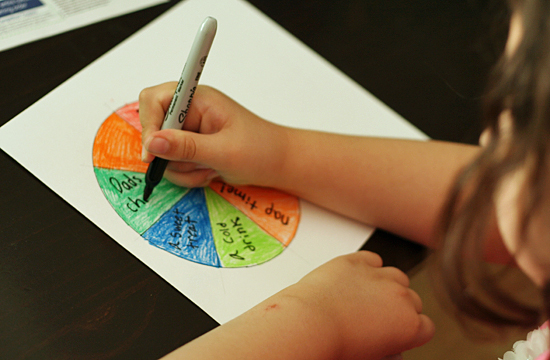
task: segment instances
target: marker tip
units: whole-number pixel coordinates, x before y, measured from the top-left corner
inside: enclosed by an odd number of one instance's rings
[[[148,197],[149,198],[151,194],[153,189],[148,186],[146,186],[144,192],[143,197],[144,201],[148,201]]]

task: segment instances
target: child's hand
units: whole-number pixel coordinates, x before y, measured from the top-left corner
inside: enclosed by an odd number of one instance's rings
[[[430,340],[434,332],[434,325],[430,319],[421,313],[422,304],[418,295],[408,287],[409,281],[406,275],[395,268],[383,267],[379,256],[370,252],[362,251],[357,253],[338,257],[317,268],[297,283],[279,292],[238,317],[198,338],[168,355],[166,359],[274,359],[326,360],[330,359],[401,360],[400,352],[422,345]]]
[[[184,130],[159,130],[174,93],[176,82],[171,82],[145,89],[141,93],[139,99],[139,109],[142,126],[143,162],[150,162],[156,156],[171,160],[164,175],[170,180],[179,185],[190,187],[206,186],[213,178],[219,177],[232,184],[249,184],[269,186],[270,177],[269,171],[276,169],[283,158],[281,149],[284,144],[285,132],[284,128],[263,120],[215,89],[199,85],[196,91],[184,125]]]
[[[295,285],[282,291],[286,296],[293,296],[304,302],[306,306],[312,309],[309,313],[319,317],[316,323],[323,323],[332,328],[338,339],[340,359],[380,359],[384,357],[393,359],[392,355],[399,354],[404,351],[422,345],[431,339],[435,330],[433,322],[426,316],[421,314],[422,304],[420,297],[409,287],[409,279],[404,273],[394,267],[382,267],[382,260],[377,254],[363,251],[336,258],[313,271]]]

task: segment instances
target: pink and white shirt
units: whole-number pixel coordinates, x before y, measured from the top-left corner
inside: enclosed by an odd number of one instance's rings
[[[540,328],[529,333],[526,340],[518,341],[514,343],[512,351],[507,351],[501,360],[550,360],[549,339],[550,328],[549,327],[549,321],[546,321]]]

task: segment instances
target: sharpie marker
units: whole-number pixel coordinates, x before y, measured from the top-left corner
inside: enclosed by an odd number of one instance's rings
[[[217,20],[211,17],[207,17],[201,25],[192,46],[173,97],[163,122],[161,129],[181,129],[185,120],[200,77],[213,41],[217,28]],[[143,199],[147,201],[156,185],[160,182],[163,176],[168,160],[156,157],[149,165],[146,174],[145,180],[146,184],[144,192]]]

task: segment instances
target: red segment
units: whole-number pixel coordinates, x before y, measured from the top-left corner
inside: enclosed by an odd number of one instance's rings
[[[142,128],[139,117],[139,102],[133,102],[135,103],[128,104],[121,108],[115,112],[125,121],[141,133],[142,132]]]
[[[299,198],[285,193],[270,189],[250,186],[234,186],[226,184],[222,182],[212,182],[209,187],[238,209],[244,213],[264,230],[286,246],[288,246],[296,233],[300,217]]]

